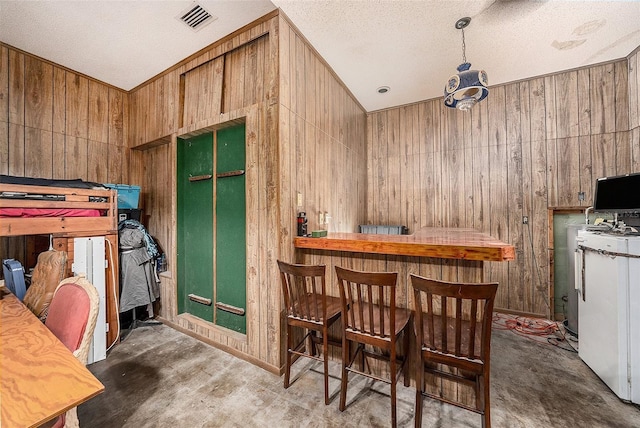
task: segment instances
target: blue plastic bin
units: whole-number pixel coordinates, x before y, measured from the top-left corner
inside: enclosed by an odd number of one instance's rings
[[[103,185],[109,188],[116,189],[118,193],[118,209],[138,209],[138,204],[141,187],[136,185],[116,184],[105,184]]]

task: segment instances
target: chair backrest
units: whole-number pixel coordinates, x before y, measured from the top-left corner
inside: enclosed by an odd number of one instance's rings
[[[66,252],[62,251],[49,250],[39,254],[37,263],[34,269],[30,286],[25,294],[23,302],[37,317],[43,321],[46,319],[49,306],[54,293],[60,282],[64,278],[67,258]]]
[[[384,338],[393,337],[394,330],[396,303],[395,305],[397,276],[397,272],[363,272],[351,270],[336,266],[335,268],[338,280],[343,312],[343,323],[347,331],[365,334],[373,337]],[[388,306],[388,310],[382,310],[383,306]]]
[[[288,317],[313,322],[322,323],[326,318],[326,288],[325,277],[326,267],[323,265],[313,265],[291,264],[278,260],[283,294],[286,312]]]
[[[494,301],[498,283],[459,283],[442,281],[411,275],[411,280],[414,291],[414,299],[416,318],[415,326],[418,342],[422,347],[443,355],[454,355],[457,359],[486,361],[489,357],[492,316]]]
[[[86,365],[90,345],[96,324],[99,307],[99,295],[94,286],[83,277],[72,277],[62,280],[56,289],[50,305],[47,318],[45,324],[56,336],[76,357],[79,361]]]

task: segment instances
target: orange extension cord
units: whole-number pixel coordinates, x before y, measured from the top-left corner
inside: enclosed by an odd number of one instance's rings
[[[568,351],[576,352],[574,348],[569,344],[570,349],[560,345],[561,342],[568,342],[564,332],[556,322],[545,319],[516,316],[498,313],[494,313],[493,318],[493,328],[497,330],[509,330],[519,335],[540,343],[544,343],[555,346]]]

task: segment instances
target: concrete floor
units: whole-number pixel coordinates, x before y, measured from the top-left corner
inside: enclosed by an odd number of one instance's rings
[[[163,325],[136,328],[126,340],[111,351],[107,359],[88,366],[106,387],[106,391],[78,408],[81,427],[172,427],[384,427],[390,425],[389,386],[353,375],[349,384],[346,411],[339,412],[339,364],[331,365],[330,391],[334,395],[329,406],[324,405],[320,364],[307,359],[298,360],[291,375],[297,380],[286,391],[282,385],[282,378]],[[620,401],[580,359],[577,354],[500,329],[494,329],[492,344],[492,422],[494,427],[590,427],[640,427],[640,407]],[[480,427],[480,416],[456,407],[425,399],[423,421],[424,427]],[[414,389],[398,382],[398,426],[413,427]]]

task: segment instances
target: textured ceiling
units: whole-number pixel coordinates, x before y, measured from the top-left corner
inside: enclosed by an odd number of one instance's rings
[[[640,1],[477,0],[472,1],[402,0],[241,0],[231,1],[207,0],[199,2],[218,19],[198,32],[194,32],[175,19],[192,1],[12,1],[0,0],[0,41],[127,90],[134,87],[209,44],[279,6],[330,65],[364,107],[370,111],[442,96],[443,85],[462,60],[462,33],[454,28],[455,20],[465,16],[473,18],[470,26],[465,30],[467,59],[474,68],[487,70],[490,86],[626,57],[640,45]],[[381,86],[390,86],[390,91],[382,95],[375,90]]]

